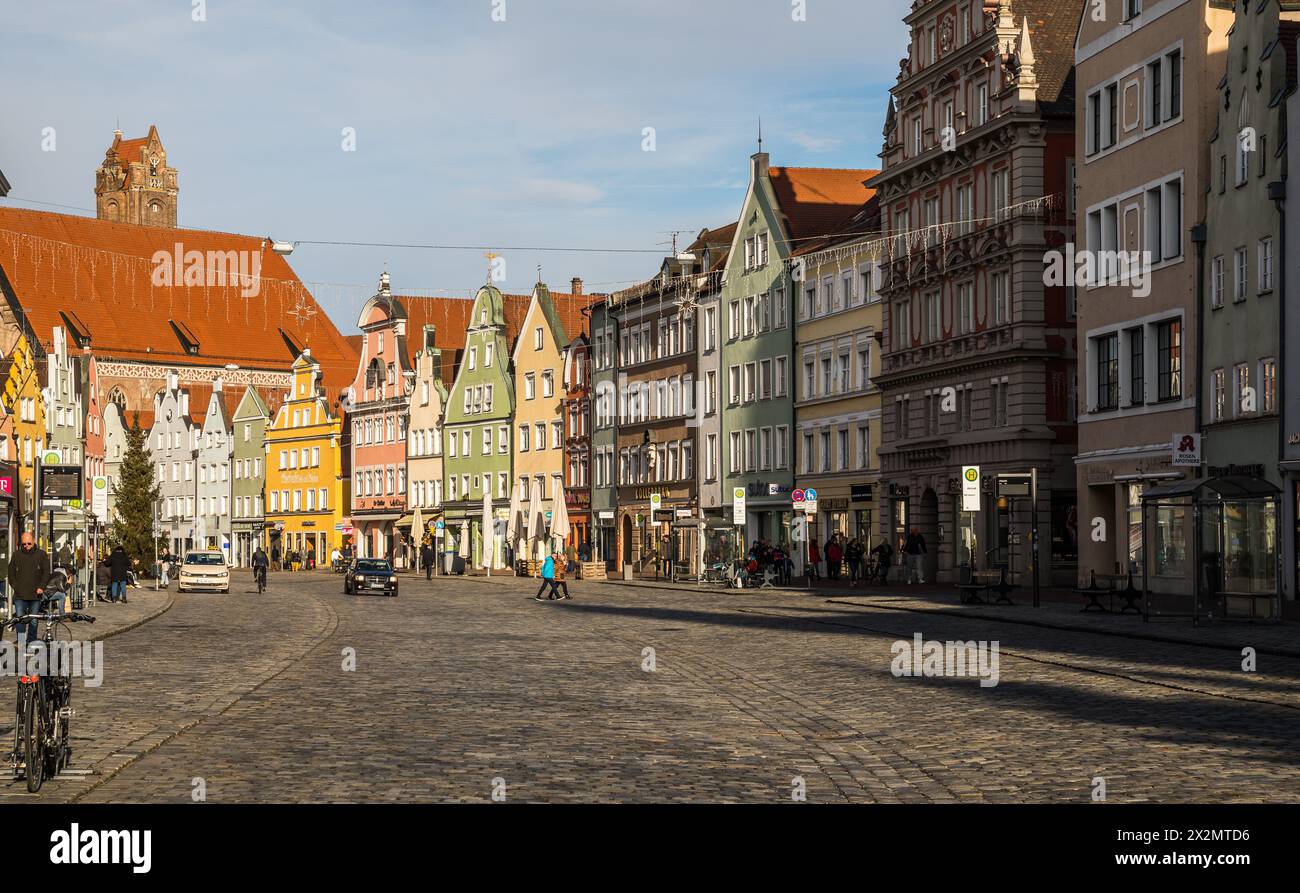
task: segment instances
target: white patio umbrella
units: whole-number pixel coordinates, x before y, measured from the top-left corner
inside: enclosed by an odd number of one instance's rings
[[[506,532],[506,542],[514,548],[516,557],[523,553],[522,542],[524,527],[521,515],[522,511],[520,490],[521,482],[516,482],[512,492],[509,509]]]
[[[460,558],[467,559],[470,557],[470,520],[467,518],[461,521],[459,549],[458,552]]]
[[[563,551],[565,543],[571,532],[571,526],[568,514],[563,484],[561,480],[556,486],[556,490],[553,501],[553,511],[550,529],[551,538],[558,541],[558,548]]]
[[[417,570],[420,570],[420,557],[424,534],[423,521],[420,507],[417,505],[414,510],[411,531],[411,536],[414,554],[414,563]]]
[[[541,505],[540,488],[534,485],[530,493],[527,534],[528,548],[531,557],[535,549],[533,542],[544,540],[545,534],[545,520]]]
[[[490,491],[486,487],[483,494],[481,527],[482,543],[481,566],[487,570],[489,577],[495,560],[493,503]]]

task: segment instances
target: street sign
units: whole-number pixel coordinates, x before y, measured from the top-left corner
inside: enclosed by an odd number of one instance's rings
[[[1172,442],[1172,451],[1171,464],[1176,467],[1182,466],[1199,467],[1201,463],[1201,434],[1174,434]]]
[[[791,495],[792,501],[796,506],[805,502],[805,491],[801,489],[794,489]]]
[[[652,493],[649,498],[649,502],[652,513],[659,511],[662,507],[662,495],[659,493]]]
[[[962,510],[974,512],[981,510],[981,497],[980,470],[979,466],[962,466]]]
[[[735,487],[733,490],[733,524],[738,526],[746,523],[746,514],[745,507],[746,491],[744,487]]]
[[[804,490],[804,497],[805,501],[810,501],[815,502],[818,497],[817,491],[811,487]]]
[[[45,464],[41,470],[41,503],[62,503],[68,500],[81,500],[83,492],[82,467],[77,465],[65,465]]]

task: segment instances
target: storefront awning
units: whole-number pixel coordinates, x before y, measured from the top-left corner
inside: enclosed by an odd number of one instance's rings
[[[1207,496],[1221,500],[1274,498],[1280,495],[1280,490],[1270,482],[1262,478],[1234,475],[1233,476],[1187,479],[1149,488],[1142,493],[1142,502],[1172,500],[1176,499]]]
[[[396,526],[402,528],[414,526],[415,518],[414,513],[408,513],[400,518],[397,522]],[[431,515],[421,518],[427,527],[431,527],[438,520],[440,516]]]

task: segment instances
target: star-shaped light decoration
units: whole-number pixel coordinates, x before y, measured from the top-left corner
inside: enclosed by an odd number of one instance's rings
[[[300,330],[304,329],[307,323],[319,312],[306,300],[305,296],[300,295],[294,308],[287,315],[295,318]]]

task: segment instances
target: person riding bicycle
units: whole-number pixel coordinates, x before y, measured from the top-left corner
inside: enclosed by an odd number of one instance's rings
[[[7,581],[13,593],[14,617],[39,613],[40,603],[51,575],[51,570],[48,554],[36,547],[33,532],[22,533],[19,550],[10,558]],[[17,642],[21,648],[25,642],[37,641],[37,621],[31,620],[15,626]]]
[[[269,560],[265,551],[259,546],[253,555],[251,560],[255,581],[260,579],[264,586],[269,565]]]

